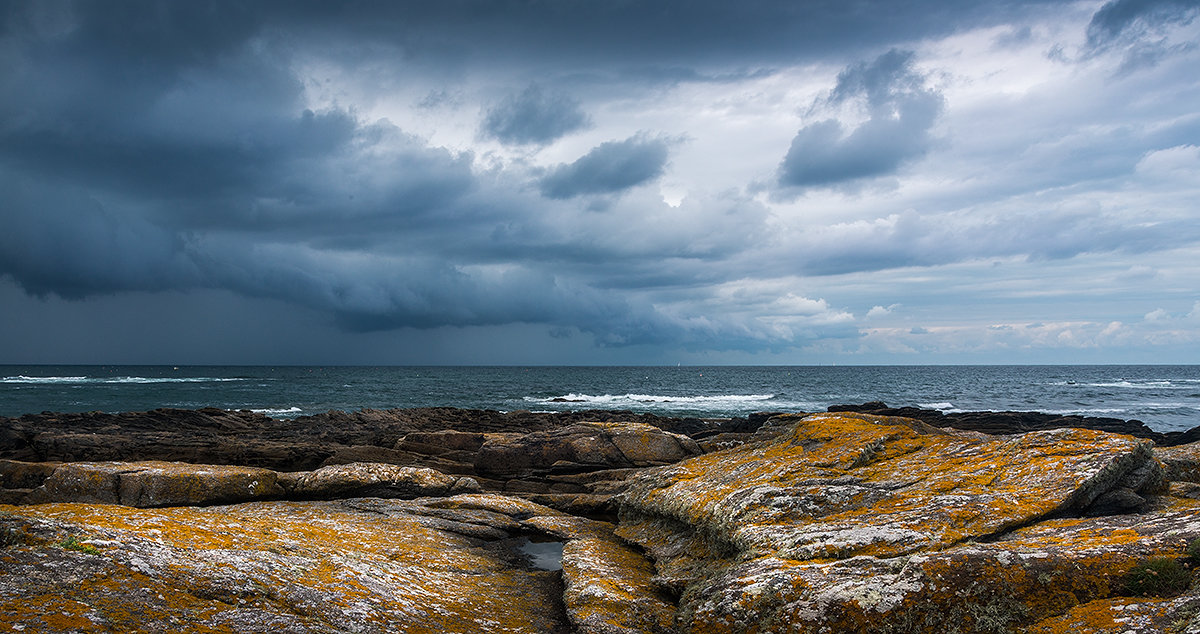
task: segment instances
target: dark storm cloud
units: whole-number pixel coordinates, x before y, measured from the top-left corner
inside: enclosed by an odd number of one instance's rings
[[[587,115],[583,112],[579,101],[567,95],[546,90],[536,84],[532,84],[519,93],[510,95],[488,110],[482,123],[481,130],[484,136],[494,138],[504,143],[516,144],[547,143],[574,131],[587,127],[589,123]]]
[[[237,297],[229,306],[270,305],[332,322],[346,332],[524,325],[591,334],[600,345],[670,344],[754,349],[800,339],[854,335],[842,309],[793,295],[782,283],[753,298],[729,290],[777,278],[958,261],[989,253],[1063,257],[1090,249],[1150,248],[1156,241],[1112,221],[1093,232],[1086,215],[1042,230],[1009,235],[1011,219],[971,223],[940,207],[930,219],[796,228],[788,211],[754,196],[725,166],[751,165],[755,178],[776,168],[781,141],[800,127],[776,175],[784,188],[825,186],[897,173],[929,152],[943,100],[906,52],[878,52],[977,26],[1038,23],[1032,14],[1058,14],[1060,3],[1031,1],[796,2],[792,0],[580,2],[552,0],[447,0],[440,2],[197,1],[0,2],[0,282],[41,297],[81,299],[61,310],[138,295],[141,320],[157,294]],[[1096,13],[1095,43],[1154,33],[1168,15],[1190,16],[1191,4],[1117,2]],[[782,135],[760,133],[786,110],[773,78],[844,65],[833,89]],[[587,128],[600,144],[568,163],[550,165],[551,142]],[[684,155],[674,138],[696,138],[707,144],[704,156]],[[1085,156],[1064,163],[1093,174],[1109,158]],[[723,153],[744,130],[748,151]],[[639,188],[664,176],[670,158],[670,183]],[[1183,237],[1187,226],[1161,224]],[[474,147],[474,136],[499,140]],[[1024,28],[1026,41],[1044,31]]]
[[[199,0],[185,3],[150,0],[117,0],[113,2],[10,2],[3,23],[12,29],[55,20],[75,26],[79,52],[141,58],[142,71],[160,66],[205,63],[265,31],[294,45],[338,43],[330,53],[356,55],[345,43],[383,42],[395,47],[409,63],[455,64],[468,59],[476,63],[521,61],[551,66],[564,63],[576,66],[592,61],[660,65],[780,63],[800,55],[834,56],[986,24],[1056,4],[1051,0],[963,1],[920,0],[899,4],[882,0],[855,3],[760,0],[732,3],[722,0],[673,0],[662,2],[560,2],[552,0],[447,0],[439,2],[363,2]]]
[[[1087,29],[1088,43],[1093,49],[1100,48],[1117,41],[1138,39],[1157,33],[1165,26],[1189,23],[1200,11],[1200,0],[1113,0],[1101,7],[1093,16]]]
[[[1185,51],[1195,46],[1195,42],[1171,43],[1168,33],[1173,29],[1190,24],[1200,12],[1200,0],[1113,0],[1102,7],[1093,16],[1087,30],[1087,44],[1083,52],[1084,58],[1090,58],[1114,50],[1123,51],[1123,62],[1117,70],[1117,75],[1125,75],[1140,68],[1153,67],[1174,54]]]
[[[617,2],[561,2],[554,0],[448,0],[440,2],[361,2],[350,13],[343,5],[324,2],[259,3],[258,11],[283,16],[292,23],[306,25],[332,23],[366,37],[395,42],[416,58],[456,51],[479,60],[520,60],[540,65],[579,64],[602,59],[607,63],[631,62],[661,64],[741,64],[770,58],[779,61],[795,59],[796,55],[840,56],[846,53],[948,32],[1022,14],[1056,2],[1040,0],[1015,0],[1003,3],[975,0],[950,3],[934,0],[898,3],[882,0],[863,2],[797,2],[789,0],[750,0],[734,3],[723,0],[684,0]]]
[[[868,120],[849,131],[837,119],[828,119],[807,125],[797,133],[779,169],[779,181],[783,186],[802,187],[830,185],[893,173],[905,162],[922,156],[932,144],[931,128],[945,106],[940,93],[926,87],[926,79],[912,68],[913,53],[893,50],[868,63],[855,64],[839,74],[838,83],[823,104],[836,106],[855,100],[864,100],[869,116]]]
[[[606,194],[619,192],[655,179],[661,175],[668,157],[668,143],[661,139],[650,139],[637,136],[621,141],[613,141],[602,143],[574,162],[556,167],[541,182],[541,192],[549,198],[564,199],[586,194]]]

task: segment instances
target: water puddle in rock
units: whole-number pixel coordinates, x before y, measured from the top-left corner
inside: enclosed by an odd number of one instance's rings
[[[532,541],[525,538],[517,547],[518,551],[529,557],[532,563],[532,567],[539,570],[555,571],[562,570],[563,543],[556,541]]]

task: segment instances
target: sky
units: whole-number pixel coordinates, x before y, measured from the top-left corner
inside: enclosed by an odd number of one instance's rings
[[[0,364],[647,364],[1198,363],[1200,354],[1200,0],[1039,1],[1035,0],[718,0],[156,1],[0,0]]]

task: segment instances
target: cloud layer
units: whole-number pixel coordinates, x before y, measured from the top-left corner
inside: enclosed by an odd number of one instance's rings
[[[339,362],[436,362],[464,336],[511,340],[476,359],[503,363],[519,339],[553,362],[725,362],[989,360],[1070,360],[1077,351],[1110,351],[1114,360],[1153,360],[1197,350],[1194,280],[1200,237],[1193,213],[1200,182],[1199,6],[1189,0],[1114,0],[1102,6],[1029,1],[835,5],[786,2],[548,3],[530,2],[359,3],[349,10],[308,2],[94,3],[65,1],[3,4],[0,15],[0,282],[11,325],[46,323],[29,336],[47,347],[95,319],[151,320],[201,296],[227,309],[228,325],[213,319],[150,332],[176,337],[176,356],[237,352],[235,325],[267,311],[281,322],[277,342],[240,361],[277,362],[270,353],[324,338],[351,352],[319,358]],[[28,341],[0,348],[11,360],[42,360]],[[106,343],[77,342],[103,360]]]

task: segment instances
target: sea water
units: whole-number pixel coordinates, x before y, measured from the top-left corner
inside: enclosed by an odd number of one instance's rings
[[[917,406],[945,411],[1020,410],[1141,420],[1158,431],[1185,430],[1200,424],[1200,365],[1104,365],[1096,366],[848,366],[472,367],[140,366],[0,366],[0,415],[10,416],[47,411],[138,411],[162,407],[252,409],[280,419],[337,409],[445,406],[502,410],[559,411],[589,409],[621,409],[664,415],[716,418],[742,416],[756,411],[822,411],[830,405],[880,400],[891,406]]]

